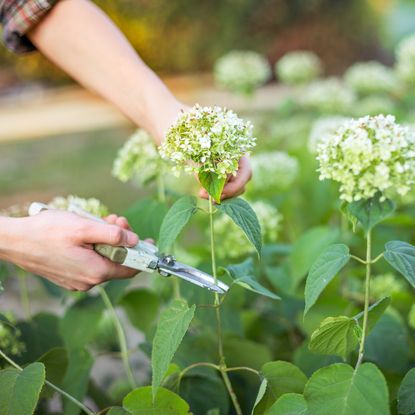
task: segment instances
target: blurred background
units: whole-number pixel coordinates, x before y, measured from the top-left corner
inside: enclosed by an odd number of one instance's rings
[[[302,49],[314,51],[323,61],[327,75],[339,75],[354,62],[374,59],[388,65],[393,64],[393,48],[401,38],[415,31],[415,0],[242,0],[207,0],[195,2],[190,0],[121,0],[117,1],[99,0],[98,4],[112,17],[147,63],[163,77],[169,86],[183,101],[225,105],[239,111],[275,108],[285,89],[276,83],[275,77],[250,100],[238,97],[214,87],[211,71],[214,63],[220,56],[233,49],[246,49],[260,52],[273,64],[288,51]],[[118,210],[139,197],[143,190],[126,191],[126,186],[111,178],[111,166],[117,150],[133,130],[133,126],[113,107],[77,86],[61,72],[36,53],[24,56],[17,56],[0,47],[0,209],[14,204],[36,199],[47,200],[55,196],[69,193],[84,196],[94,196],[104,201],[111,209]]]

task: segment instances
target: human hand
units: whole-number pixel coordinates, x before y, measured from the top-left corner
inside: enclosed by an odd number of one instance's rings
[[[249,159],[247,156],[243,156],[239,162],[239,167],[237,172],[235,176],[231,175],[226,183],[222,192],[221,199],[222,200],[238,196],[245,192],[245,187],[247,183],[248,183],[252,176],[252,171]],[[208,199],[209,197],[208,192],[203,188],[199,191],[199,195],[201,198]]]
[[[72,213],[60,211],[45,211],[35,216],[15,219],[9,219],[8,241],[7,246],[0,249],[0,258],[9,261],[66,289],[76,291],[86,291],[95,286],[108,280],[133,277],[138,272],[112,262],[96,253],[93,249],[93,244],[100,243],[116,246],[135,246],[138,242],[138,236],[129,230],[127,219],[111,214],[107,219],[108,225],[81,217]]]

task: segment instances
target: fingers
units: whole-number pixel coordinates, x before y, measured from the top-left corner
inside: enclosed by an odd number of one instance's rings
[[[103,224],[91,221],[88,221],[88,223],[84,225],[79,234],[82,241],[82,243],[96,244],[97,243],[107,244],[113,246],[127,246],[131,247],[134,246],[138,243],[139,239],[135,233],[116,224]]]
[[[112,214],[104,218],[107,223],[114,225],[116,225],[124,229],[131,230],[131,228],[126,218],[122,216],[118,216],[114,214]]]

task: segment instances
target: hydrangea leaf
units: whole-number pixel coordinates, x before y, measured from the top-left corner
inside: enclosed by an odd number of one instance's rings
[[[263,379],[258,390],[257,396],[252,410],[252,415],[258,415],[263,413],[265,408],[263,402],[268,400],[267,399],[266,394],[267,396],[267,389],[268,381],[265,379]],[[269,405],[265,406],[268,407]]]
[[[179,234],[190,219],[197,211],[197,202],[195,197],[189,196],[184,196],[176,201],[168,211],[161,225],[158,244],[160,252],[167,252],[176,239]]]
[[[327,415],[339,414],[344,415],[354,415],[358,414],[373,415],[389,415],[389,394],[385,378],[378,368],[373,363],[365,363],[361,365],[355,371],[350,365],[339,363],[320,369],[312,375],[305,387],[304,394],[310,414]]]
[[[400,386],[398,394],[398,410],[399,414],[408,415],[415,413],[415,368],[412,368],[405,376]]]
[[[364,199],[354,202],[350,203],[347,208],[349,213],[356,218],[366,232],[368,232],[376,225],[392,214],[395,209],[395,205],[392,201],[387,199],[383,201],[380,200],[380,194],[378,194],[372,198],[368,199]]]
[[[256,249],[259,255],[261,255],[262,245],[261,227],[255,212],[247,202],[240,198],[233,198],[225,201],[220,205],[218,205],[218,208],[230,217],[235,224],[242,229],[248,239]]]
[[[303,395],[295,393],[288,393],[281,396],[269,409],[266,413],[266,415],[307,415],[308,412],[307,407],[307,403]]]
[[[153,398],[155,398],[160,385],[172,359],[182,340],[194,316],[195,310],[195,305],[189,308],[185,300],[174,300],[161,314],[157,327],[153,342],[151,359],[153,373],[152,378],[152,382]]]
[[[27,366],[21,371],[14,368],[8,368],[0,371],[0,415],[6,415],[10,414],[17,415],[29,415],[34,413],[41,391],[45,381],[45,368],[43,364],[38,361]]]
[[[322,292],[329,283],[348,262],[350,259],[350,255],[349,248],[343,244],[335,244],[328,247],[318,257],[311,267],[306,281],[305,292],[305,307],[304,316],[315,303]]]
[[[337,317],[329,317],[322,321],[318,329],[313,332],[310,339],[309,348],[313,353],[328,355],[336,355],[345,358],[355,349],[358,344],[361,337],[361,329],[357,322],[354,318],[350,318],[346,316],[339,316]]]
[[[408,243],[400,241],[391,241],[385,244],[386,251],[384,257],[387,262],[395,269],[404,276],[411,285],[415,288],[415,247]]]
[[[130,413],[136,415],[160,414],[167,415],[185,415],[189,414],[189,405],[179,396],[175,394],[175,393],[164,388],[159,388],[157,394],[153,399],[151,386],[136,388],[126,396],[123,401],[123,408]]]
[[[276,300],[282,299],[277,295],[269,290],[257,281],[253,275],[254,271],[252,258],[250,258],[239,264],[231,265],[224,269],[233,279],[233,284],[236,284],[246,289],[270,298]]]
[[[216,203],[220,204],[221,200],[221,195],[226,182],[226,178],[218,176],[218,175],[212,172],[201,172],[197,175],[202,186],[214,200]]]
[[[391,297],[385,297],[372,304],[369,308],[367,328],[367,334],[371,331],[378,321],[382,316],[390,304],[391,300]],[[354,319],[358,320],[363,317],[364,313],[363,311],[353,317]]]
[[[256,406],[253,415],[258,415],[264,413],[264,412],[268,414],[268,410],[277,399],[288,393],[303,393],[304,388],[307,381],[307,377],[300,369],[290,362],[282,361],[275,361],[273,362],[268,362],[262,366],[261,373],[267,382],[266,387],[266,391],[262,395],[262,397]]]

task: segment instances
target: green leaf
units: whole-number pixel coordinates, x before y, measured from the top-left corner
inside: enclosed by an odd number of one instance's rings
[[[354,202],[350,203],[347,208],[348,212],[354,217],[356,218],[366,232],[368,232],[376,225],[392,214],[395,209],[395,204],[391,201],[387,199],[383,201],[380,201],[380,193],[374,197],[369,199],[364,199]]]
[[[370,415],[389,415],[389,394],[386,382],[384,377],[377,367],[373,364],[367,363],[360,365],[356,372],[350,365],[339,363],[321,369],[314,373],[306,385],[304,393],[310,415],[331,415],[335,414],[348,415],[355,415],[359,414]]]
[[[226,182],[226,178],[219,177],[219,176],[212,172],[202,172],[198,175],[200,183],[202,186],[214,200],[216,203],[221,204],[221,198],[222,192]]]
[[[230,217],[235,224],[242,229],[248,239],[256,249],[259,255],[261,255],[262,245],[262,241],[261,228],[256,214],[250,205],[244,200],[240,198],[232,198],[224,201],[218,208]]]
[[[123,401],[123,408],[128,411],[133,415],[148,415],[152,414],[175,415],[185,415],[189,413],[189,405],[180,397],[174,393],[164,388],[159,388],[157,394],[153,400],[151,386],[137,388],[128,394]]]
[[[37,360],[44,364],[46,372],[46,377],[49,381],[57,386],[60,386],[68,366],[68,358],[66,350],[63,348],[53,348]],[[48,386],[46,384],[42,391],[42,397],[46,397],[50,398],[56,392]]]
[[[398,394],[398,410],[399,414],[410,415],[415,412],[415,367],[406,374],[400,386]]]
[[[349,248],[343,244],[335,244],[328,247],[321,253],[312,266],[307,277],[305,289],[305,306],[304,315],[306,315],[309,310],[315,303],[322,292],[329,283],[348,262],[350,259],[350,255]]]
[[[158,244],[160,252],[167,252],[175,241],[179,234],[190,219],[197,211],[197,202],[195,197],[191,196],[184,196],[177,200],[168,211],[161,225],[160,232],[158,240]]]
[[[263,408],[266,408],[263,405],[264,400],[266,400],[267,386],[268,382],[265,378],[261,383],[258,391],[251,415],[259,415],[263,413]],[[268,407],[269,405],[265,406]]]
[[[316,331],[312,334],[309,345],[310,350],[315,353],[327,355],[335,355],[346,358],[348,354],[354,350],[358,344],[361,337],[361,330],[356,320],[356,319],[345,316],[339,316],[337,317],[329,317],[324,320]]]
[[[283,361],[276,361],[274,362],[269,362],[263,365],[261,372],[266,381],[266,390],[261,399],[256,404],[253,415],[258,415],[268,413],[267,411],[279,397],[287,393],[302,393],[308,377],[297,367],[291,363]]]
[[[120,407],[111,407],[109,411],[108,410],[107,415],[131,415],[131,413],[127,411]]]
[[[0,415],[29,415],[33,414],[39,399],[40,393],[45,381],[45,368],[43,364],[38,361],[27,366],[21,371],[14,368],[8,368],[0,371]]]
[[[385,260],[395,269],[404,276],[411,285],[415,288],[415,247],[408,243],[400,241],[391,241],[385,244],[386,251],[384,255]]]
[[[134,326],[145,333],[153,326],[158,315],[160,304],[160,298],[152,291],[145,288],[141,288],[129,292],[121,299],[120,304],[125,310],[130,321]]]
[[[77,399],[81,401],[83,400],[87,391],[90,374],[90,371],[94,362],[89,352],[83,349],[76,349],[69,351],[68,360],[68,368],[65,374],[62,385],[62,389]],[[61,415],[79,415],[79,407],[66,399],[63,399],[63,405],[64,409]]]
[[[373,304],[369,307],[368,319],[367,328],[367,334],[373,329],[377,322],[382,316],[390,304],[392,298],[388,297],[384,297]],[[362,318],[364,314],[363,311],[353,317],[354,319],[358,320]]]
[[[161,314],[159,320],[153,342],[152,353],[152,367],[153,373],[152,378],[153,398],[155,398],[157,391],[173,357],[181,342],[194,316],[195,309],[195,305],[189,308],[187,304],[184,300],[174,300]]]
[[[307,415],[307,403],[303,395],[295,393],[288,393],[281,396],[271,407],[264,415]]]
[[[97,297],[88,297],[75,303],[69,308],[67,310],[60,322],[59,329],[65,345],[68,350],[84,348],[86,344],[90,343],[94,339],[98,332],[100,322],[103,316],[104,306],[101,299]]]
[[[232,283],[254,292],[265,296],[275,300],[280,300],[281,298],[263,286],[257,281],[253,275],[254,271],[252,258],[249,258],[243,262],[239,264],[230,265],[225,269],[234,281]]]
[[[310,269],[310,268],[320,253],[328,246],[335,242],[339,237],[339,231],[336,229],[331,229],[327,227],[315,227],[303,233],[294,244],[290,257],[291,272],[296,286],[303,278]]]

